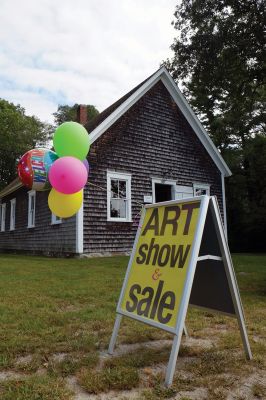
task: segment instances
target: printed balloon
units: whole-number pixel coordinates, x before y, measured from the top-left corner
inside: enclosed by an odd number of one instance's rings
[[[18,166],[18,175],[22,183],[27,187],[37,191],[42,191],[47,190],[51,188],[48,178],[48,172],[54,161],[58,159],[58,157],[56,153],[48,149],[40,148],[35,149],[31,150],[24,154],[19,161]]]

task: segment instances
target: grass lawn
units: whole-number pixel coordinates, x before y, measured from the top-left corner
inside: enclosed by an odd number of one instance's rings
[[[266,255],[234,255],[233,259],[247,321],[247,326],[254,359],[250,362],[245,361],[236,320],[209,312],[190,309],[186,323],[191,337],[183,342],[172,389],[163,388],[164,369],[169,357],[171,335],[125,318],[119,332],[118,343],[122,350],[117,357],[104,357],[114,323],[116,306],[128,261],[127,257],[88,259],[61,259],[12,255],[0,255],[0,400],[58,400],[79,399],[79,389],[90,394],[98,394],[114,390],[116,394],[106,398],[130,398],[118,391],[136,389],[134,398],[150,400],[167,398],[225,400],[231,391],[234,399],[243,400],[247,398],[262,399],[264,392],[266,361],[265,327],[266,315]],[[144,344],[151,341],[155,344],[149,348]],[[129,344],[143,343],[137,348]],[[242,389],[245,383],[248,388],[245,393]]]

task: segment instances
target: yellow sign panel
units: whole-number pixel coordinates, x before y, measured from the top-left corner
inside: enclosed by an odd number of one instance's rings
[[[137,241],[131,265],[127,274],[118,308],[118,312],[157,326],[173,329],[176,327],[177,318],[186,278],[191,252],[199,215],[201,200],[172,204],[167,205],[156,205],[147,208]]]

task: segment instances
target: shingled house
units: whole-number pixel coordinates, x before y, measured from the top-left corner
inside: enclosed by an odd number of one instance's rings
[[[76,216],[65,220],[61,220],[52,215],[47,206],[48,192],[37,192],[24,188],[17,179],[0,192],[1,204],[1,217],[0,250],[38,252],[49,254],[111,254],[129,252],[132,247],[142,206],[146,203],[164,201],[206,194],[216,195],[226,229],[226,211],[224,178],[231,175],[230,170],[176,85],[167,70],[163,67],[93,119],[86,122],[83,108],[80,108],[80,122],[84,123],[90,135],[92,145],[88,157],[91,168],[88,183],[85,188],[83,206]]]

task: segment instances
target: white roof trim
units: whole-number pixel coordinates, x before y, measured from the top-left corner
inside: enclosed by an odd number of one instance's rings
[[[90,133],[90,142],[92,143],[96,140],[119,118],[134,104],[153,86],[160,80],[161,70],[160,70],[155,74],[138,89],[127,99],[113,112],[99,125]]]
[[[230,170],[212,141],[182,94],[178,88],[170,74],[165,67],[162,67],[149,79],[127,99],[99,125],[91,132],[90,136],[91,144],[95,141],[115,122],[153,86],[160,80],[162,81],[184,116],[203,145],[218,168],[224,176],[229,176],[232,174]]]
[[[166,87],[178,106],[180,110],[208,152],[215,163],[222,173],[226,176],[232,175],[232,173],[206,131],[184,97],[175,83],[169,72],[165,68],[166,75],[162,76],[162,80]]]

